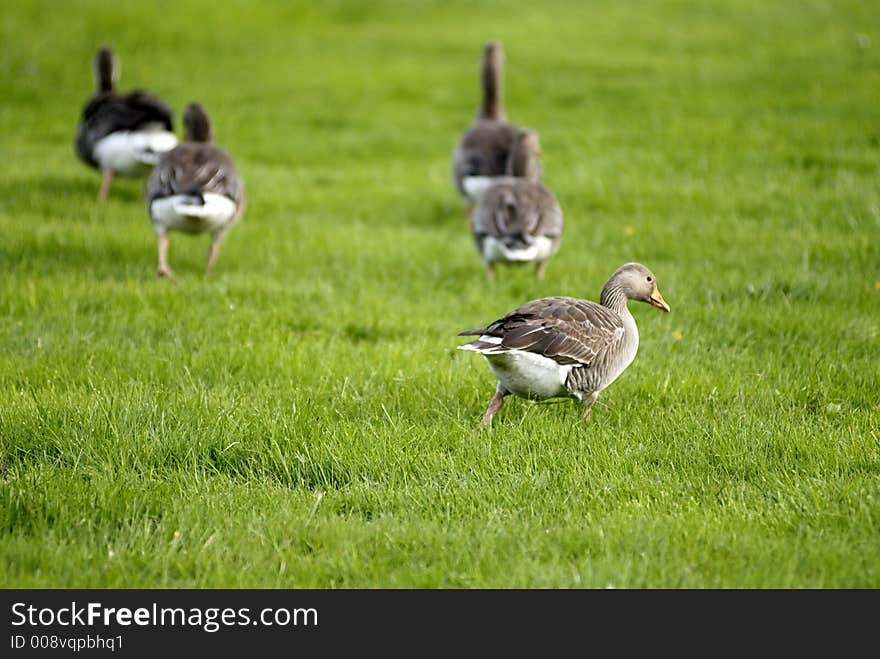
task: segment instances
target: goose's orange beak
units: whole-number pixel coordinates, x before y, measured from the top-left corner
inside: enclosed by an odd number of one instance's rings
[[[658,289],[655,284],[655,286],[649,298],[649,303],[665,312],[670,312],[670,307],[664,300]]]

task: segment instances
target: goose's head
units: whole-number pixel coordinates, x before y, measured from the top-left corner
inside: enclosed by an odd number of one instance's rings
[[[542,169],[540,159],[542,155],[538,133],[534,130],[522,128],[518,131],[515,142],[509,156],[507,164],[507,174],[511,176],[522,177],[535,181],[540,181],[542,177]]]
[[[213,142],[213,131],[209,116],[200,103],[195,102],[191,102],[184,108],[183,121],[185,132],[185,140],[194,142]]]
[[[639,263],[627,263],[620,267],[611,277],[606,284],[605,289],[620,291],[629,299],[645,302],[665,312],[669,312],[670,308],[663,298],[657,286],[656,278],[648,268]]]
[[[112,49],[106,46],[102,46],[97,50],[94,61],[94,75],[98,92],[108,92],[114,90],[119,78],[119,64]]]
[[[487,42],[484,47],[483,60],[484,64],[499,67],[503,64],[504,55],[502,46],[499,41],[492,40]]]

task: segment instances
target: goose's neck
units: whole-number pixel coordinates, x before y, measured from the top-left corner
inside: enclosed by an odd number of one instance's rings
[[[522,177],[534,181],[539,182],[541,178],[541,173],[540,160],[520,144],[509,155],[506,167],[506,172],[509,176]]]
[[[185,131],[185,141],[201,143],[209,143],[213,142],[212,131],[209,127],[200,126],[195,128],[187,128]]]
[[[502,75],[501,70],[502,66],[500,53],[496,50],[492,50],[485,55],[482,65],[481,77],[483,90],[482,104],[480,110],[480,118],[501,121],[506,119],[502,103]]]
[[[622,288],[617,282],[609,281],[603,288],[600,297],[600,304],[612,310],[622,317],[631,316],[627,304],[628,299]]]
[[[98,92],[113,92],[115,89],[115,80],[117,76],[116,64],[112,54],[107,50],[101,50],[96,57],[94,65],[94,72],[96,80]]]
[[[205,143],[209,143],[213,141],[213,129],[210,121],[207,115],[201,110],[192,110],[188,109],[185,113],[184,121],[185,137],[186,141]]]

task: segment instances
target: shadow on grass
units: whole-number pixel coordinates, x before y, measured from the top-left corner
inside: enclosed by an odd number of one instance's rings
[[[32,211],[36,208],[57,208],[58,204],[74,206],[91,203],[99,206],[98,195],[102,177],[96,171],[89,177],[87,169],[83,169],[83,175],[71,176],[48,175],[35,179],[0,179],[0,197],[3,201],[6,210],[13,212],[17,210]],[[131,177],[115,176],[109,192],[109,200],[124,203],[132,203],[143,209],[146,177]]]
[[[453,225],[459,222],[463,232],[469,232],[464,205],[450,193],[450,199],[445,201],[437,199],[429,200],[423,200],[407,199],[407,209],[401,216],[401,221],[412,227],[425,227],[432,228]]]
[[[9,264],[10,271],[23,275],[28,274],[50,275],[65,274],[82,274],[91,272],[95,276],[110,276],[124,281],[131,274],[132,270],[143,270],[144,277],[152,277],[154,273],[153,251],[144,249],[139,242],[127,244],[103,241],[99,244],[92,245],[75,242],[60,241],[56,239],[38,240],[28,238],[11,248],[8,244],[0,244],[0,262]]]

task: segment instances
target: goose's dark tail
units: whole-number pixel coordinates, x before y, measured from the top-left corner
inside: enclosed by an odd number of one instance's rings
[[[521,231],[501,237],[501,241],[507,249],[513,251],[522,250],[526,250],[532,247],[534,240],[532,237]]]

